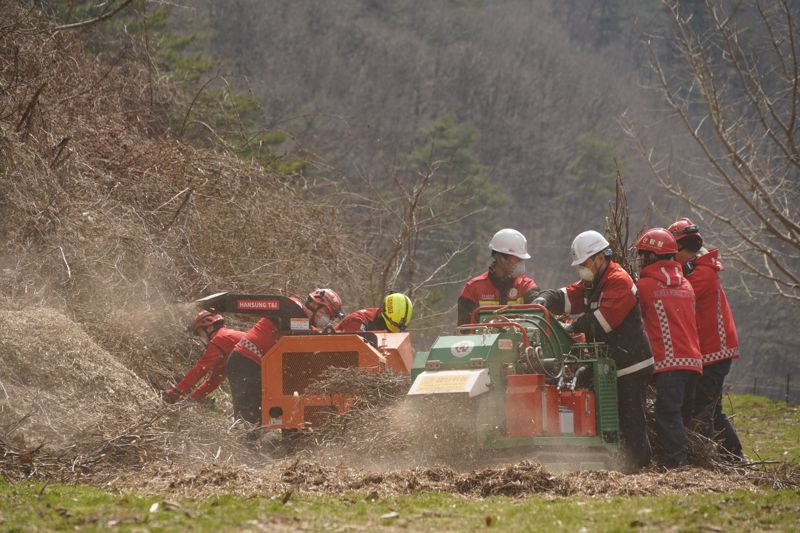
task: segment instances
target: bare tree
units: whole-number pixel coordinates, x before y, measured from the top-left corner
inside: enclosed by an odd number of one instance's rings
[[[606,233],[616,261],[631,275],[635,276],[636,254],[634,243],[630,242],[630,218],[627,197],[621,174],[617,166],[617,172],[614,201],[609,203],[609,212],[605,219]]]
[[[672,34],[665,47],[658,48],[650,37],[646,40],[656,81],[668,106],[676,115],[699,154],[696,167],[685,156],[674,166],[668,156],[650,149],[632,126],[627,126],[653,174],[666,191],[686,202],[694,213],[717,229],[728,256],[740,266],[743,273],[769,282],[770,292],[800,302],[800,219],[798,215],[800,184],[800,153],[798,146],[798,108],[800,104],[800,53],[797,17],[800,13],[800,3],[792,0],[749,0],[739,3],[722,0],[705,0],[701,16],[683,11],[681,3],[674,0],[662,0],[672,21]]]
[[[352,210],[361,213],[366,242],[374,261],[373,297],[377,300],[391,290],[403,291],[414,299],[415,307],[429,320],[446,315],[451,308],[444,309],[429,302],[429,296],[439,288],[467,281],[456,274],[454,264],[473,244],[450,238],[464,221],[484,211],[484,206],[473,210],[469,206],[472,197],[463,193],[464,182],[438,179],[437,162],[411,176],[392,170],[388,179],[377,180],[367,176],[362,176],[363,187],[358,191],[351,191],[349,201]]]

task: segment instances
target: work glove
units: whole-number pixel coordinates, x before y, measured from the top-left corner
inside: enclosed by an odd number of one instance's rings
[[[541,297],[536,297],[532,302],[532,304],[543,305],[541,306],[547,307],[547,301],[545,298]]]
[[[171,388],[162,392],[162,398],[166,403],[173,404],[181,400],[182,396],[180,392],[173,388]]]

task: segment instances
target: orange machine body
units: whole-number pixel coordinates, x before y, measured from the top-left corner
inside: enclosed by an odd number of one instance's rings
[[[545,375],[539,374],[507,375],[508,382],[506,392],[506,432],[509,437],[531,437],[544,435],[555,436],[560,435],[559,399],[557,387],[545,384]]]
[[[331,334],[283,335],[262,359],[262,425],[269,429],[307,429],[320,425],[329,415],[347,411],[355,398],[350,395],[306,394],[306,388],[326,370],[332,368],[358,367],[374,373],[390,370],[400,373],[409,373],[413,361],[414,353],[408,333],[389,333],[375,332],[378,349],[356,334]]]
[[[578,390],[574,391],[562,391],[560,394],[560,402],[561,406],[567,407],[573,412],[574,418],[574,434],[581,436],[593,436],[597,435],[596,426],[595,401],[594,393],[587,390]]]

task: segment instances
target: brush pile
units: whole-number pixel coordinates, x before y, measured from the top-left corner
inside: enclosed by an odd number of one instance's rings
[[[346,413],[331,415],[322,427],[305,433],[298,444],[301,448],[310,449],[315,448],[315,452],[337,450],[354,458],[359,456],[379,459],[391,453],[408,451],[408,432],[394,423],[395,415],[410,385],[410,376],[391,372],[371,373],[356,367],[350,368],[331,368],[322,373],[318,379],[307,388],[306,392],[310,394],[339,394],[353,397],[353,404]]]
[[[164,406],[155,391],[91,339],[80,326],[55,310],[42,308],[22,311],[0,311],[0,352],[4,354],[0,391],[0,471],[8,478],[40,477],[48,479],[77,479],[102,473],[138,469],[150,462],[173,462],[233,460],[246,465],[257,452],[251,444],[245,428],[232,427],[225,417],[191,401],[172,406]]]
[[[170,368],[187,364],[174,358],[186,348],[180,334],[191,311],[171,305],[220,290],[269,291],[287,294],[307,292],[317,286],[334,285],[347,302],[362,296],[358,280],[369,279],[368,262],[345,227],[338,209],[305,189],[305,183],[293,176],[277,176],[221,150],[194,147],[178,139],[167,118],[188,112],[174,106],[176,88],[147,61],[147,49],[123,33],[117,56],[92,54],[86,43],[99,26],[82,33],[59,30],[48,17],[19,3],[0,0],[3,16],[0,32],[0,203],[0,300],[8,307],[44,306],[59,309],[81,324],[89,335],[140,377],[163,386]]]

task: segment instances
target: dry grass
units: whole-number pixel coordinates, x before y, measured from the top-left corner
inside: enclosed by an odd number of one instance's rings
[[[184,112],[171,106],[175,90],[140,59],[136,41],[128,43],[123,54],[107,63],[90,55],[77,34],[55,31],[51,21],[12,2],[1,2],[5,20],[0,27],[0,207],[4,215],[0,223],[0,295],[11,307],[46,306],[62,310],[84,326],[90,335],[141,377],[163,386],[176,355],[187,348],[179,335],[190,310],[173,304],[219,290],[273,291],[285,294],[304,293],[320,285],[336,287],[349,308],[355,306],[365,290],[358,282],[368,278],[367,264],[342,222],[346,214],[296,185],[293,178],[277,176],[219,151],[197,148],[173,139],[163,117]]]

